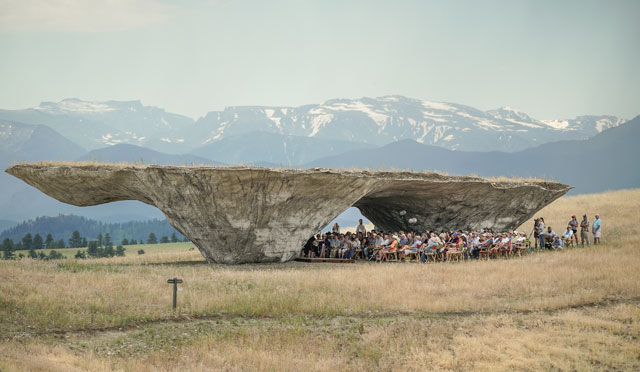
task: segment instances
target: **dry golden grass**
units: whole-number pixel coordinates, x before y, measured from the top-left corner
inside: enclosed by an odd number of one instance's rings
[[[40,370],[45,371],[70,370],[93,371],[156,371],[161,370],[184,371],[220,370],[243,371],[319,371],[400,370],[405,371],[452,370],[494,371],[499,370],[565,370],[569,371],[634,370],[640,368],[638,334],[640,330],[640,313],[637,302],[546,312],[480,315],[410,316],[342,318],[242,319],[185,322],[154,325],[145,328],[87,334],[70,334],[64,338],[44,337],[37,340],[10,341],[0,345],[0,368],[4,371]]]
[[[264,265],[222,266],[204,264],[197,251],[177,252],[89,261],[43,262],[28,260],[0,263],[0,329],[4,341],[0,346],[0,371],[13,370],[255,370],[632,370],[640,368],[640,253],[640,190],[625,191],[562,198],[538,213],[558,231],[572,215],[601,213],[604,234],[602,246],[534,254],[516,259],[454,264],[388,264],[324,265],[295,263]],[[184,279],[183,291],[179,293],[179,311],[170,311],[171,293],[166,279],[175,275]],[[63,331],[61,340],[52,330]]]

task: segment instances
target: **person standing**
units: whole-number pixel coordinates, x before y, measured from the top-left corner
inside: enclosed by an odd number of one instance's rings
[[[541,217],[539,218],[538,231],[540,243],[540,249],[544,249],[545,247],[545,232],[544,227],[545,229],[544,219]]]
[[[340,229],[338,223],[339,222],[335,222],[332,228],[332,233],[334,234],[338,234],[340,233]]]
[[[584,216],[583,214],[583,219],[580,224],[581,230],[581,244],[583,247],[586,241],[586,245],[590,245],[588,233],[589,231],[589,221],[586,214]]]
[[[575,239],[576,247],[578,244],[578,237],[577,235],[579,223],[575,215],[573,215],[571,221],[569,221],[568,225],[571,227],[573,235],[572,235]]]
[[[361,219],[359,219],[359,223],[357,227],[356,228],[356,234],[362,234],[362,236],[365,236],[366,234],[366,229],[364,225],[363,224],[363,220]]]
[[[601,235],[602,227],[602,223],[598,214],[595,215],[595,219],[593,222],[592,228],[592,232],[594,240],[594,245],[600,244]]]

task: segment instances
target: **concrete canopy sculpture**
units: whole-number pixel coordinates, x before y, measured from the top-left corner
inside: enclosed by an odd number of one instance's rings
[[[511,180],[495,181],[475,177],[439,175],[435,173],[399,172],[344,171],[325,169],[275,169],[251,167],[195,167],[78,163],[33,163],[13,165],[5,171],[60,201],[77,206],[88,206],[123,200],[137,200],[158,207],[174,227],[193,242],[209,262],[229,264],[287,261],[295,257],[306,240],[350,206],[355,206],[380,229],[387,230],[421,231],[445,229],[515,228],[528,219],[537,211],[569,191],[572,187],[555,182]]]

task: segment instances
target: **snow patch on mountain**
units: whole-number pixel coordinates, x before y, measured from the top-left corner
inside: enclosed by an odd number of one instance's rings
[[[612,125],[611,121],[606,119],[601,119],[596,121],[596,125],[595,127],[598,132],[599,133],[606,129],[610,128]]]
[[[566,129],[568,128],[570,124],[568,120],[541,120],[542,122],[552,128],[557,129]]]
[[[446,103],[429,101],[421,101],[422,106],[427,109],[445,111],[455,111],[456,109],[455,107],[450,104]]]
[[[338,111],[358,111],[366,114],[375,122],[381,127],[384,127],[387,123],[389,116],[373,109],[372,106],[365,104],[360,101],[353,101],[349,103],[335,103],[325,107],[329,110]]]
[[[281,133],[282,133],[282,129],[281,122],[282,117],[276,116],[273,115],[277,112],[276,111],[275,109],[264,109],[264,111],[267,117],[268,118],[274,123]]]
[[[320,129],[333,120],[334,116],[333,114],[323,113],[317,113],[315,117],[311,120],[311,126],[312,130],[308,137],[314,137],[320,130]]]
[[[105,103],[99,102],[84,101],[77,99],[66,99],[57,103],[49,102],[44,102],[35,108],[36,110],[43,111],[50,113],[69,113],[92,114],[101,114],[103,113],[117,110],[118,109]]]

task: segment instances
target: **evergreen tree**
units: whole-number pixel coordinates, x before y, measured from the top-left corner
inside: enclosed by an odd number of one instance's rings
[[[60,239],[56,244],[56,248],[61,249],[66,248],[65,243],[63,239]]]
[[[190,241],[186,236],[183,238],[183,242],[190,242]]]
[[[109,233],[106,233],[104,237],[104,245],[105,247],[109,247],[109,246],[113,247],[113,242],[112,244],[111,238]]]
[[[89,241],[88,244],[87,250],[87,254],[89,258],[97,258],[98,256],[98,241]]]
[[[160,239],[160,243],[169,243],[169,240],[167,236],[162,236],[161,241]]]
[[[33,248],[30,248],[28,252],[28,257],[34,259],[36,259],[38,256],[36,252]]]
[[[88,243],[87,244],[87,240],[84,236],[82,239],[82,247],[87,247]]]
[[[98,247],[102,247],[103,245],[103,238],[102,233],[99,233],[97,237],[97,239]]]
[[[129,241],[125,238],[124,238],[121,243],[121,245],[129,245]]]
[[[71,237],[69,240],[69,247],[72,248],[78,248],[82,246],[82,238],[78,230],[74,230]]]
[[[157,244],[157,240],[156,235],[152,232],[148,235],[147,244]]]
[[[53,248],[53,244],[55,243],[53,238],[52,234],[47,234],[46,238],[44,243],[46,248]]]
[[[47,258],[47,254],[42,251],[38,251],[36,257],[38,258],[36,259],[46,260]]]
[[[6,260],[10,260],[15,259],[15,255],[14,252],[15,248],[12,240],[8,238],[5,238],[2,244],[2,258]]]
[[[115,255],[115,251],[113,247],[113,245],[107,245],[103,250],[103,257],[114,257]]]
[[[32,249],[32,243],[33,241],[32,236],[30,233],[26,233],[22,239],[22,245],[23,249],[29,250],[27,249]]]
[[[172,243],[177,243],[178,241],[178,239],[175,233],[173,233],[172,232],[171,237],[170,239]]]
[[[48,260],[63,259],[64,257],[64,255],[63,254],[58,252],[54,250],[52,250],[49,252],[49,256],[47,258]]]
[[[122,245],[118,245],[116,248],[116,252],[115,252],[117,256],[125,256],[125,250],[126,250]]]
[[[86,259],[86,255],[85,251],[82,251],[78,250],[75,255],[74,257],[77,259]]]
[[[137,240],[134,239],[130,241],[130,245],[136,245],[138,244]]]
[[[41,249],[44,247],[44,243],[42,238],[40,234],[35,234],[35,235],[33,238],[32,245],[34,249]]]
[[[138,255],[145,254],[145,253],[144,249],[140,249],[137,251]]]

